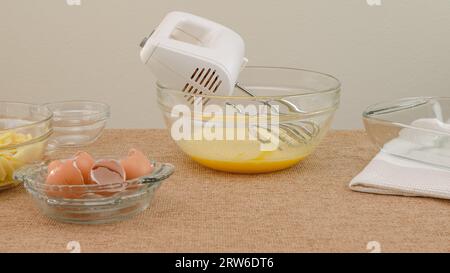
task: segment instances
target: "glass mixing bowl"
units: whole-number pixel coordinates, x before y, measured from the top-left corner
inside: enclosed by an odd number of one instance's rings
[[[107,104],[99,102],[79,100],[81,101],[66,101],[49,103],[45,104],[53,114],[53,120],[52,124],[54,132],[49,143],[49,150],[54,150],[59,148],[72,147],[82,147],[94,143],[100,136],[103,131],[110,116],[110,108]]]
[[[18,183],[13,177],[14,171],[26,164],[37,162],[43,159],[45,153],[48,140],[52,132],[51,123],[52,117],[52,113],[46,106],[32,104],[12,102],[0,102],[0,191],[17,185]]]
[[[450,169],[450,97],[409,97],[375,104],[368,107],[363,114],[363,119],[366,131],[373,143],[381,150],[386,153],[399,157],[443,168]]]
[[[28,165],[18,169],[14,175],[16,180],[23,182],[26,189],[42,212],[49,217],[59,221],[71,223],[86,224],[98,224],[114,222],[126,219],[146,209],[149,205],[156,191],[164,180],[168,178],[174,171],[174,166],[170,164],[154,162],[152,163],[154,168],[150,174],[131,180],[121,183],[114,183],[102,185],[50,185],[46,184],[48,162],[40,162],[42,163]]]
[[[329,129],[333,116],[339,104],[340,94],[340,82],[332,76],[317,72],[299,69],[272,67],[247,67],[241,73],[238,80],[239,86],[251,92],[251,96],[237,86],[232,96],[221,96],[202,93],[188,88],[184,90],[173,90],[157,82],[158,103],[172,137],[183,152],[202,165],[218,170],[237,173],[259,173],[276,171],[293,166],[311,154]]]

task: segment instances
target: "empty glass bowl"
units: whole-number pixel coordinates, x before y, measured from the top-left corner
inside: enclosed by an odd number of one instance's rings
[[[13,177],[14,171],[24,165],[40,161],[43,159],[49,138],[52,133],[51,123],[52,113],[47,107],[40,105],[12,102],[0,102],[0,191],[17,185],[18,183]]]
[[[371,139],[381,150],[395,156],[436,166],[450,169],[450,97],[414,97],[400,99],[376,104],[368,107],[363,114],[363,119],[366,130]]]
[[[109,106],[103,103],[87,101],[68,101],[42,105],[38,105],[26,103],[8,102],[0,102],[0,191],[9,188],[18,184],[13,178],[13,174],[16,169],[26,164],[34,163],[43,160],[45,155],[59,148],[84,146],[93,143],[101,134],[105,126],[110,114]]]
[[[86,101],[65,101],[63,102],[58,102],[45,104],[53,113],[53,120],[52,124],[54,133],[49,144],[51,150],[61,147],[78,147],[90,144],[96,141],[101,134],[106,125],[107,121],[110,116],[110,107],[106,104],[100,102]]]
[[[25,188],[31,195],[42,212],[49,217],[59,221],[72,223],[85,224],[98,224],[119,221],[130,217],[146,209],[149,205],[153,197],[155,190],[159,187],[163,180],[169,177],[173,173],[174,168],[171,164],[161,163],[153,163],[154,168],[151,174],[123,183],[116,183],[104,185],[49,185],[45,183],[47,175],[47,163],[41,163],[26,166],[16,171],[15,175],[15,179],[24,183]]]
[[[312,153],[329,129],[334,114],[339,105],[340,91],[340,84],[337,79],[329,75],[301,69],[270,67],[247,67],[241,73],[238,80],[241,88],[236,87],[232,96],[219,96],[210,93],[206,94],[196,89],[172,90],[159,83],[157,85],[158,103],[173,139],[183,152],[202,165],[218,170],[239,173],[262,173],[284,169],[296,164]],[[242,88],[252,93],[247,94]]]

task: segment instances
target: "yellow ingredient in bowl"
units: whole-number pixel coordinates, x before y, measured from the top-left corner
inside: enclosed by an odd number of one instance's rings
[[[35,143],[27,145],[21,146],[15,148],[9,149],[6,147],[13,145],[19,145],[28,141],[32,140],[32,136],[29,134],[24,134],[13,132],[9,132],[0,134],[0,187],[3,187],[13,182],[13,174],[15,170],[19,168],[25,164],[39,159],[42,155],[45,147],[44,147],[43,143]]]
[[[193,140],[184,140],[176,142],[180,148],[195,161],[207,167],[222,171],[237,173],[260,173],[271,172],[288,168],[298,163],[309,155],[314,148],[314,144],[294,147],[283,146],[282,150],[266,151],[260,151],[260,144],[258,141],[242,140],[227,141],[223,140],[214,140],[210,141],[202,140],[197,141]]]
[[[176,141],[177,145],[188,155],[195,161],[207,167],[217,170],[235,173],[264,173],[276,171],[288,168],[298,163],[307,157],[315,148],[321,136],[318,136],[313,140],[293,146],[281,141],[278,142],[278,149],[272,149],[269,151],[263,148],[262,142],[258,141],[253,132],[248,128],[254,128],[259,117],[258,115],[252,116],[241,116],[243,115],[231,116],[217,115],[211,118],[200,116],[200,119],[193,120],[190,138],[186,138]],[[208,122],[214,125],[217,130],[219,138],[215,137],[215,130],[210,129],[206,126]],[[286,122],[286,116],[280,117],[280,121]],[[227,133],[233,136],[227,139]],[[196,139],[195,136],[202,136]]]
[[[32,136],[28,134],[24,134],[12,132],[8,132],[6,133],[0,134],[0,148],[7,147],[5,146],[20,144],[24,142],[28,141],[32,139]]]
[[[256,160],[249,160],[244,162],[234,161],[229,161],[211,160],[207,159],[199,158],[192,156],[191,158],[195,161],[205,166],[213,169],[227,172],[238,173],[246,173],[250,174],[271,172],[285,169],[290,167],[300,162],[303,158],[294,159],[288,160],[272,161]]]

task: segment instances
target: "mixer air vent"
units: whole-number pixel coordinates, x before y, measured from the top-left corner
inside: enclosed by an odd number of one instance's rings
[[[219,79],[219,75],[215,72],[217,71],[210,68],[196,68],[192,74],[190,78],[192,82],[185,85],[182,91],[191,94],[189,95],[185,95],[185,97],[190,104],[194,104],[194,95],[198,94],[201,95],[205,93],[202,91],[208,91],[215,94],[222,82],[223,81]],[[195,88],[194,90],[194,82],[199,85],[203,89]],[[210,100],[204,100],[203,104],[205,104]]]

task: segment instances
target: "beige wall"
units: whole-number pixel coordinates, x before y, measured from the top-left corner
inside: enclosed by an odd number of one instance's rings
[[[156,106],[153,79],[138,58],[138,44],[158,23],[169,10],[181,10],[190,12],[215,20],[231,27],[240,33],[246,40],[249,59],[253,65],[271,65],[300,67],[326,72],[337,76],[343,83],[342,104],[335,121],[335,128],[361,128],[360,115],[365,106],[378,101],[405,96],[430,95],[450,96],[450,0],[381,0],[382,6],[369,7],[366,0],[227,0],[223,1],[205,0],[82,0],[82,6],[68,6],[65,0],[0,0],[0,100],[39,102],[73,99],[103,100],[112,106],[113,116],[110,127],[162,127],[162,121]]]

